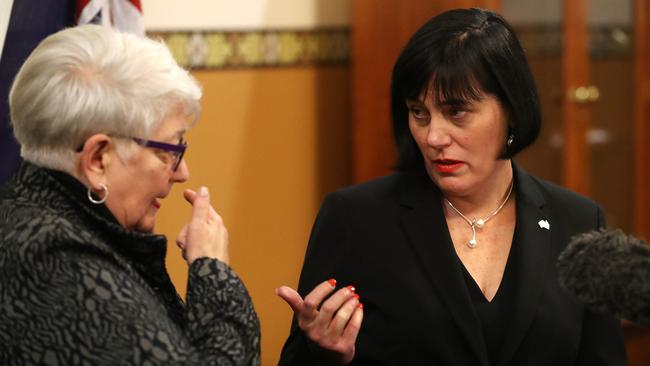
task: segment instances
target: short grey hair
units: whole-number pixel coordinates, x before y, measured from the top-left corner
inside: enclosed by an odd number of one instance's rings
[[[189,72],[180,67],[164,44],[150,39],[116,31],[106,27],[95,25],[85,25],[62,30],[44,39],[30,55],[20,69],[10,90],[9,101],[11,120],[16,138],[21,145],[21,155],[25,160],[48,168],[71,172],[75,161],[75,150],[94,134],[101,133],[148,138],[158,125],[173,110],[182,107],[187,116],[197,117],[200,109],[201,88]]]

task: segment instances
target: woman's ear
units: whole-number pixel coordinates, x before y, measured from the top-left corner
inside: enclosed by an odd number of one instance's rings
[[[111,152],[115,150],[115,146],[111,138],[105,134],[95,134],[86,140],[80,155],[78,168],[78,172],[83,179],[90,185],[91,189],[100,189],[99,183],[106,184],[106,179],[105,174],[113,156]]]

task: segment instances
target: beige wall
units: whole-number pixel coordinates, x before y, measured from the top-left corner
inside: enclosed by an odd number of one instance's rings
[[[156,229],[169,238],[168,269],[177,288],[184,296],[188,271],[175,244],[175,236],[190,215],[190,207],[181,197],[183,188],[205,185],[210,188],[213,205],[222,216],[230,234],[231,264],[249,289],[262,326],[262,365],[275,365],[288,332],[292,313],[288,305],[274,295],[274,289],[284,284],[296,286],[311,227],[324,194],[349,182],[349,94],[348,67],[344,62],[334,66],[316,66],[317,62],[330,59],[313,57],[299,67],[300,58],[289,63],[269,62],[274,54],[298,47],[316,47],[317,52],[334,52],[331,43],[313,42],[331,39],[326,35],[308,33],[320,29],[345,29],[349,26],[351,0],[142,0],[145,25],[148,32],[204,32],[201,44],[209,56],[204,63],[190,65],[207,68],[193,73],[204,87],[203,112],[197,125],[188,135],[189,149],[186,158],[191,174],[188,182],[177,186],[163,203]],[[266,34],[259,45],[264,67],[251,68],[239,58],[246,56],[240,39],[249,33],[208,33],[214,31],[267,32],[271,30],[286,30],[303,32],[293,38]],[[186,64],[198,47],[196,39],[180,41],[174,36],[166,40],[178,58]],[[225,49],[235,52],[216,68],[214,58],[222,55]]]
[[[319,27],[339,27],[349,25],[351,0],[197,0],[141,0],[144,16],[145,26],[148,31],[191,30],[217,30],[286,29],[305,29]]]
[[[196,188],[203,184],[210,188],[213,205],[223,217],[230,234],[231,264],[244,281],[251,294],[262,325],[262,365],[275,365],[290,325],[291,311],[285,303],[274,295],[274,289],[282,284],[296,285],[311,226],[324,194],[347,183],[349,175],[348,125],[349,121],[348,72],[347,66],[314,67],[200,71],[193,72],[204,88],[203,112],[198,123],[188,135],[189,147],[186,157],[191,176],[187,183],[177,185],[163,204],[158,219],[157,230],[169,238],[168,266],[172,279],[181,293],[186,291],[187,267],[181,258],[174,239],[181,227],[189,219],[190,207],[180,198],[184,187]]]

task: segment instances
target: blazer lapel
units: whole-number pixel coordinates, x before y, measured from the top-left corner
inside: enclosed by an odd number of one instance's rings
[[[513,162],[517,191],[517,237],[518,241],[515,257],[515,269],[516,277],[513,322],[507,331],[500,355],[498,365],[503,366],[509,363],[531,325],[541,300],[543,288],[543,279],[546,275],[549,250],[550,230],[553,230],[553,226],[544,210],[544,199],[536,184],[527,173],[520,169]]]
[[[479,364],[485,366],[489,365],[485,343],[479,319],[473,308],[470,296],[467,290],[460,265],[452,244],[442,209],[440,191],[435,187],[428,177],[417,178],[417,183],[409,186],[402,190],[400,216],[411,246],[421,261],[420,265],[445,303],[448,309],[477,358]]]

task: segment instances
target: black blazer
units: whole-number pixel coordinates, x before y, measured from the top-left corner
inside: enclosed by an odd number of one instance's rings
[[[304,296],[325,279],[336,278],[340,286],[354,285],[364,306],[364,318],[356,346],[354,365],[490,365],[480,321],[475,311],[463,276],[461,264],[454,250],[443,212],[440,192],[427,176],[403,173],[396,174],[342,190],[327,196],[315,221],[299,283],[299,293]],[[555,263],[558,256],[573,234],[601,227],[604,223],[602,210],[596,203],[560,187],[531,176],[514,165],[517,196],[514,262],[515,269],[514,310],[499,357],[498,366],[626,365],[625,351],[619,323],[612,317],[587,310],[558,285]],[[294,322],[290,335],[282,351],[280,365],[319,365],[310,351],[305,338]],[[549,230],[540,226],[541,219],[549,223]]]

